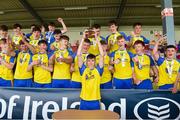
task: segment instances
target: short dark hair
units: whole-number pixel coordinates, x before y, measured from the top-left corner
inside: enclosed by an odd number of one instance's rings
[[[87,38],[83,40],[85,41],[83,42],[91,44],[91,41]]]
[[[49,22],[48,26],[54,26],[55,28],[55,23],[53,22]]]
[[[134,43],[133,47],[134,46],[138,44],[140,44],[144,47],[145,47],[145,43],[143,41],[139,40],[138,40]]]
[[[17,23],[13,25],[13,29],[15,29],[19,27],[21,30],[22,28],[23,27],[19,24]]]
[[[57,29],[55,29],[54,34],[61,34],[61,30]]]
[[[4,25],[1,25],[0,28],[0,30],[5,31],[7,32],[8,30],[8,26]]]
[[[109,26],[113,25],[118,26],[117,22],[114,20],[111,20],[111,22],[110,20],[108,24]]]
[[[22,41],[19,42],[20,45],[24,45],[25,43]],[[26,38],[25,41],[29,43],[29,42]]]
[[[2,43],[5,44],[7,39],[6,38],[2,38],[1,37],[0,42],[4,42]]]
[[[34,26],[38,26],[35,24],[31,24],[30,27]]]
[[[35,26],[32,30],[32,32],[38,31],[41,32],[41,29],[37,26]]]
[[[99,24],[95,24],[91,27],[97,29],[101,29],[101,26]]]
[[[59,38],[62,39],[64,39],[69,41],[69,37],[67,35],[63,35]]]
[[[107,45],[107,42],[104,40],[102,40],[100,41],[101,45]]]
[[[88,54],[87,59],[95,59],[96,57],[96,56],[92,54]]]
[[[119,35],[118,37],[117,35],[117,40],[124,39],[124,36],[123,35]]]
[[[142,26],[142,23],[138,22],[137,22],[133,24],[133,28],[135,28],[137,26]]]
[[[44,40],[40,40],[38,43],[38,45],[42,44],[46,44],[47,46],[47,42]]]
[[[174,48],[176,51],[176,46],[172,45],[168,45],[166,48],[166,50],[170,48]]]

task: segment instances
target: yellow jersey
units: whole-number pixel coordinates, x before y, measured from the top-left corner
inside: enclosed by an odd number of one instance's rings
[[[77,57],[76,54],[73,54],[74,68],[74,72],[72,74],[72,81],[79,82],[81,82],[81,78],[79,70]],[[86,56],[87,58],[88,53],[84,53],[83,55],[82,53],[83,62],[87,61],[86,60]]]
[[[31,35],[30,38],[29,44],[31,44],[35,49],[37,53],[39,52],[39,48],[38,43],[41,39],[42,41],[41,37],[38,39],[34,39],[33,35]]]
[[[22,36],[18,35],[13,35],[12,38],[12,42],[16,44],[14,45],[19,45],[20,41],[23,39]]]
[[[30,53],[28,52],[19,52],[17,56],[16,69],[15,70],[14,79],[19,79],[23,80],[24,79],[28,79],[32,78],[32,71],[29,71],[28,73],[27,69],[31,58],[32,57]]]
[[[80,98],[84,100],[90,101],[94,100],[98,100],[101,99],[100,90],[100,86],[101,76],[103,72],[103,68],[100,68],[99,65],[95,68],[92,70],[88,68],[83,64],[84,65],[80,68],[79,68],[82,79],[82,87],[80,95]]]
[[[56,42],[54,42],[50,45],[55,47],[55,51],[59,50],[60,46],[60,42],[54,41]]]
[[[110,59],[109,55],[105,55],[104,58],[104,70],[101,78],[101,82],[99,83],[103,84],[108,82],[111,81],[112,78],[111,73],[109,70],[110,63]],[[100,57],[101,56],[97,56],[96,59],[97,64],[96,62],[97,66],[98,65]]]
[[[64,62],[59,62],[58,59],[60,57],[67,58],[68,56],[72,56],[72,52],[71,52],[66,49],[62,50],[59,50],[54,52],[55,56],[54,70],[53,75],[53,79],[58,79],[60,80],[69,79],[70,81],[71,77],[70,68],[70,64],[68,64]]]
[[[178,73],[180,73],[180,63],[176,60],[175,59],[171,61],[166,60],[165,58],[159,57],[158,61],[157,59],[157,64],[159,68],[159,77],[158,86],[161,86],[167,84],[174,84],[174,83],[176,80]]]
[[[3,78],[5,80],[13,80],[13,70],[11,69],[9,69],[5,66],[0,63],[0,78]],[[12,57],[5,55],[7,54],[1,53],[0,54],[1,59],[2,59],[8,63],[15,63],[15,59],[16,58]]]
[[[149,56],[145,54],[141,55],[137,55],[138,61],[139,62],[134,62],[134,66],[135,74],[137,79],[142,81],[143,80],[150,79],[150,72],[151,66],[155,66],[154,62],[151,56]]]
[[[136,52],[133,46],[134,46],[134,43],[138,40],[142,41],[146,44],[149,44],[149,40],[144,37],[144,36],[141,35],[136,37],[129,36],[127,37],[128,41],[132,40],[132,44],[129,49],[130,52],[134,54],[136,54]]]
[[[99,54],[99,50],[98,45],[95,38],[88,38],[91,42],[90,49],[89,47],[88,53],[95,55],[95,56]],[[103,40],[106,41],[104,40],[106,39],[101,36],[99,36],[98,39],[99,41]]]
[[[110,53],[115,51],[118,50],[119,47],[117,43],[117,38],[118,36],[122,36],[126,39],[124,40],[127,40],[127,37],[124,32],[116,32],[116,33],[109,35],[106,39],[106,40],[109,46],[111,43],[113,44],[110,49],[109,53],[110,51]]]
[[[38,66],[35,66],[33,67],[34,71],[34,82],[42,84],[47,84],[51,83],[51,73],[48,71],[37,65]],[[40,53],[38,54],[33,55],[32,60],[31,59],[29,64],[31,64],[32,61],[36,61],[39,60],[41,64],[45,64],[43,65],[48,66],[49,60],[49,58],[52,56],[49,54],[45,54],[47,53],[41,54]]]
[[[118,50],[116,51],[111,53],[110,57],[113,58],[114,61],[118,59],[119,59],[120,62],[118,64],[114,64],[114,70],[115,68],[114,72],[113,77],[119,79],[128,79],[132,78],[132,68],[134,68],[134,64],[132,60],[132,59],[134,55],[132,53],[128,52],[125,50]]]

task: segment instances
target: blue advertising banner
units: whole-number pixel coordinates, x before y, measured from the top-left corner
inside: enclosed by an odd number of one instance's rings
[[[51,115],[55,112],[60,110],[73,109],[78,109],[80,102],[79,93],[80,95],[80,90],[76,89],[47,89],[25,88],[0,88],[0,119],[51,119]],[[137,90],[101,90],[102,99],[101,102],[102,109],[104,109],[117,112],[121,117],[123,119],[141,119],[139,120],[148,119],[175,119],[180,120],[180,92],[173,94],[169,91],[159,91]]]

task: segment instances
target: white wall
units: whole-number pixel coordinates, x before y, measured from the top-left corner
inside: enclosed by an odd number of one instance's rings
[[[80,40],[82,36],[81,37],[80,32],[84,32],[82,31],[84,30],[88,27],[68,27],[68,32],[65,34],[68,35],[70,37],[70,41],[73,42],[77,40]],[[143,30],[142,35],[143,35],[149,39],[154,39],[154,35],[152,34],[150,34],[151,29],[153,31],[162,31],[162,26],[143,26]],[[130,34],[132,30],[132,26],[120,26],[119,29],[119,31],[123,31],[124,32],[128,35],[130,35]],[[175,39],[176,41],[180,41],[180,26],[175,26]],[[103,26],[101,29],[101,35],[105,37],[109,34],[110,34],[108,30],[108,27],[107,26]],[[23,29],[23,32],[27,33],[30,32],[30,29]],[[11,33],[11,30],[10,31]]]

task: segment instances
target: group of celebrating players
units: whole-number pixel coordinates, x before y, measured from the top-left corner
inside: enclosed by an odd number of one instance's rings
[[[101,26],[97,24],[95,24],[89,29],[84,32],[77,51],[73,52],[69,45],[69,37],[63,34],[67,32],[67,28],[62,18],[58,18],[58,22],[63,26],[63,30],[56,29],[54,23],[52,22],[48,24],[48,30],[46,33],[44,27],[39,27],[36,25],[32,25],[32,33],[24,34],[21,30],[21,24],[14,24],[13,28],[14,34],[10,37],[8,34],[8,28],[5,24],[0,26],[0,86],[9,87],[11,86],[16,87],[25,87],[48,88],[81,88],[81,102],[80,109],[100,109],[99,99],[101,98],[100,93],[100,89],[153,89],[153,83],[157,85],[159,89],[172,89],[173,93],[177,92],[178,87],[178,83],[180,80],[180,64],[176,58],[176,47],[173,45],[167,45],[164,52],[164,56],[160,56],[158,49],[162,44],[163,39],[161,36],[156,40],[154,45],[149,45],[151,41],[141,35],[142,27],[141,23],[135,23],[133,26],[133,32],[128,36],[123,32],[118,32],[118,26],[116,21],[109,21],[109,27],[111,34],[105,38],[100,35]],[[150,46],[147,51],[147,45]]]

